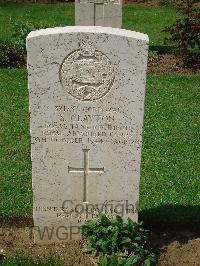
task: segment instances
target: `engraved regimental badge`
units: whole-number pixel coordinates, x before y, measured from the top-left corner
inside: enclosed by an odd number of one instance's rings
[[[111,88],[114,80],[114,68],[110,60],[106,55],[99,51],[90,43],[81,43],[79,49],[74,51],[68,55],[64,60],[61,66],[60,71],[60,78],[64,89],[71,95],[75,98],[79,100],[86,101],[94,101],[99,99],[106,95]]]

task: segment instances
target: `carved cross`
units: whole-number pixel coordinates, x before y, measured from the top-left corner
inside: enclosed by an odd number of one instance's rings
[[[83,188],[84,186],[83,193],[83,202],[87,203],[87,178],[89,173],[104,173],[104,167],[100,168],[90,168],[89,165],[89,153],[90,149],[83,149],[84,157],[84,168],[76,168],[68,166],[68,172],[71,173],[84,173],[84,177]]]

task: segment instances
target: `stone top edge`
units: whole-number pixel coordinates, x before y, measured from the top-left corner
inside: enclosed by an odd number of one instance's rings
[[[41,36],[58,34],[71,33],[104,33],[112,35],[128,37],[145,41],[148,43],[149,42],[149,38],[147,34],[142,33],[123,29],[109,27],[93,26],[69,26],[65,27],[59,27],[43,29],[30,32],[27,37],[27,40],[37,37]]]

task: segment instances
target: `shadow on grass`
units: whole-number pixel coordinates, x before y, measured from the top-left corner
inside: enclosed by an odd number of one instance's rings
[[[139,220],[144,222],[144,227],[155,232],[177,231],[181,231],[186,230],[193,231],[200,234],[200,205],[192,206],[186,205],[188,206],[178,205],[164,205],[159,207],[146,210],[139,212]],[[0,217],[0,227],[9,227],[13,226],[18,227],[33,227],[33,218],[17,217]]]
[[[0,264],[1,266],[5,257],[4,255],[0,254]]]
[[[187,205],[188,206],[178,205],[165,205],[159,207],[146,210],[139,213],[139,220],[143,221],[145,227],[155,232],[177,231],[181,231],[186,230],[193,231],[197,233],[200,233],[200,205],[195,206],[191,206]]]
[[[162,254],[166,253],[166,256],[170,256],[168,255],[171,254],[178,260],[176,253],[180,254],[180,249],[186,244],[185,250],[188,249],[188,256],[195,252],[190,250],[197,248],[197,243],[196,239],[200,237],[200,206],[196,206],[170,205],[166,205],[139,212],[139,220],[143,221],[143,224],[146,229],[150,230],[150,246],[158,259]],[[169,251],[167,251],[169,247]],[[165,260],[165,256],[163,259]]]

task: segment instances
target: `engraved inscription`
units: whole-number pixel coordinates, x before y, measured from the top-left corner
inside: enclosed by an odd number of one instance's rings
[[[90,168],[89,165],[89,153],[90,149],[83,149],[84,155],[84,168],[76,168],[68,166],[68,172],[71,173],[84,173],[84,180],[83,185],[84,189],[83,194],[83,202],[87,202],[87,175],[92,172],[95,173],[104,173],[104,167],[102,168]]]
[[[77,106],[58,105],[54,106],[57,119],[50,121],[46,120],[44,124],[40,126],[41,130],[42,128],[41,135],[37,135],[32,138],[32,144],[47,143],[51,142],[55,144],[59,142],[66,143],[75,144],[79,144],[83,143],[88,144],[104,144],[109,142],[113,144],[126,145],[130,145],[132,144],[139,145],[140,143],[137,144],[136,133],[135,127],[131,126],[130,123],[123,114],[121,109],[117,107],[108,107],[104,108],[100,107],[93,107],[83,106],[85,107]],[[118,115],[122,115],[120,124],[117,120]]]
[[[55,213],[56,218],[63,219],[76,219],[77,223],[78,224],[87,220],[96,219],[102,214],[100,213],[105,213],[109,218],[113,218],[116,215],[121,215],[122,217],[136,213],[138,213],[138,202],[130,202],[127,200],[106,200],[103,202],[94,203],[84,202],[74,202],[71,200],[65,200],[62,204],[62,206],[42,206],[38,205],[33,207],[35,212],[36,211],[42,213]]]
[[[115,75],[114,74],[114,68],[109,58],[101,52],[95,49],[95,47],[89,42],[80,44],[80,49],[76,50],[67,56],[64,60],[61,67],[60,72],[60,77],[63,87],[68,93],[74,97],[79,100],[86,101],[94,101],[99,99],[106,95],[111,88],[113,84]]]

